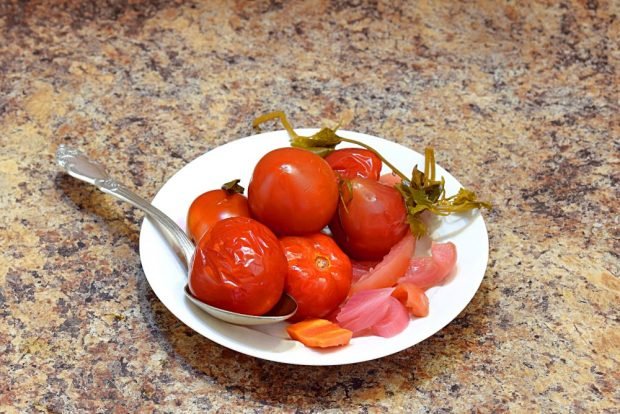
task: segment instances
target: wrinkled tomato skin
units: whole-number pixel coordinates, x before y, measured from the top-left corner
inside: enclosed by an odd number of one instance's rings
[[[219,308],[235,312],[252,315],[262,315],[269,311],[278,301],[282,295],[288,267],[286,258],[277,237],[264,225],[250,218],[242,217],[235,217],[219,221],[199,240],[191,268],[189,287],[192,294],[206,303]]]
[[[336,175],[324,159],[306,150],[288,147],[274,150],[265,155],[256,165],[248,190],[249,204],[251,215],[279,235],[304,235],[318,232],[326,226],[336,210],[338,201],[338,188]]]
[[[356,260],[379,260],[389,252],[392,246],[402,239],[408,230],[405,205],[401,195],[397,190],[370,179],[356,178],[350,181],[350,187],[342,186],[344,192],[343,199],[339,204],[337,213],[331,221],[329,227],[338,245],[352,258]]]
[[[232,217],[249,217],[250,213],[247,198],[240,194],[235,193],[231,194],[221,189],[217,189],[203,193],[194,200],[190,206],[187,217],[187,229],[190,236],[194,242],[196,244],[205,233],[216,223],[224,219]]]
[[[352,269],[350,260],[331,238],[319,233],[305,237],[285,237],[280,240],[288,262],[288,272],[285,284],[285,291],[297,301],[298,309],[293,319],[295,321],[313,318],[323,318],[339,306],[346,298],[351,285]]]
[[[343,149],[338,149],[329,154],[325,159],[332,169],[343,178],[348,179],[352,179],[357,177],[378,180],[382,169],[382,162],[380,158],[370,150],[359,148],[345,148]]]

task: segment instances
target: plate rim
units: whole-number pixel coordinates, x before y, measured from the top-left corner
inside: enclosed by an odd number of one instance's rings
[[[458,309],[454,308],[442,322],[437,324],[431,333],[413,343],[387,351],[378,355],[371,354],[367,357],[353,358],[347,361],[339,362],[329,358],[325,361],[320,361],[321,357],[308,359],[303,361],[296,361],[285,357],[286,352],[274,352],[267,354],[263,352],[254,352],[247,346],[239,346],[234,341],[226,340],[225,335],[208,336],[204,332],[203,326],[193,319],[189,319],[181,316],[167,304],[167,298],[161,292],[156,290],[149,277],[150,265],[146,259],[147,237],[155,229],[147,216],[143,220],[140,228],[139,245],[139,252],[142,268],[150,288],[161,303],[170,312],[180,321],[205,338],[222,346],[247,355],[269,361],[304,366],[328,366],[345,365],[365,362],[382,358],[400,352],[416,345],[441,331],[464,311],[471,302],[479,290],[488,268],[489,254],[489,243],[488,230],[483,216],[479,214],[474,220],[480,219],[481,231],[484,235],[483,244],[479,246],[481,265],[481,273],[476,284],[470,288],[470,294],[466,295]],[[231,145],[242,145],[244,141],[270,137],[278,139],[289,136],[285,130],[276,130],[234,139],[223,144],[212,148],[188,162],[175,172],[161,185],[151,202],[157,206],[160,196],[175,177],[179,177],[194,163],[209,156],[213,152]],[[420,153],[397,142],[368,134],[345,130],[338,130],[339,134],[356,138],[363,142],[367,140],[394,145],[414,153],[416,157],[423,157]],[[310,134],[320,130],[317,128],[294,129],[298,134]],[[439,170],[451,177],[456,183],[460,184],[453,175],[438,164]],[[316,355],[325,355],[324,351],[303,347]],[[200,315],[212,320],[215,325],[222,324],[230,325],[223,322],[217,321],[207,315]],[[344,348],[326,352],[330,354],[346,352]],[[195,307],[194,311],[202,312]],[[243,329],[251,329],[243,327],[236,327]],[[391,338],[381,338],[387,340]]]

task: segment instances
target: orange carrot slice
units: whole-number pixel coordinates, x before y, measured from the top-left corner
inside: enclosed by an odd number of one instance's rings
[[[392,295],[407,307],[412,315],[418,317],[424,317],[428,315],[429,311],[429,300],[425,293],[425,291],[412,283],[406,282],[401,282],[396,287],[392,293]]]
[[[287,331],[290,337],[300,342],[309,347],[324,348],[345,345],[349,343],[352,337],[352,331],[340,327],[339,325],[324,319],[311,319],[306,321],[298,322],[287,327]]]

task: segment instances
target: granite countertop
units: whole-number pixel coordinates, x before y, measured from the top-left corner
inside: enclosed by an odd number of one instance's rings
[[[390,412],[618,412],[620,401],[619,257],[620,135],[620,2],[605,0],[546,2],[386,2],[332,1],[282,2],[7,1],[0,4],[0,241],[0,412]],[[417,150],[433,145],[439,162],[467,186],[494,202],[495,208],[486,218],[490,240],[490,261],[480,290],[459,317],[436,335],[414,347],[376,361],[338,367],[303,367],[266,362],[225,349],[187,328],[160,303],[145,280],[137,250],[142,213],[61,173],[53,161],[58,144],[71,144],[104,163],[109,172],[149,199],[178,168],[217,145],[251,134],[251,119],[272,109],[283,109],[297,126],[319,126],[342,117],[351,119],[347,129],[383,136]]]

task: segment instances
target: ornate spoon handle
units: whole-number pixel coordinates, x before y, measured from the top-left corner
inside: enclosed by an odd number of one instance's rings
[[[180,251],[187,267],[190,266],[195,250],[195,246],[186,234],[177,224],[161,211],[126,187],[110,177],[100,164],[89,159],[80,151],[68,147],[63,144],[58,147],[56,154],[57,163],[67,171],[69,175],[93,185],[105,193],[112,195],[121,200],[125,201],[142,210],[155,222],[164,233],[172,244]]]

